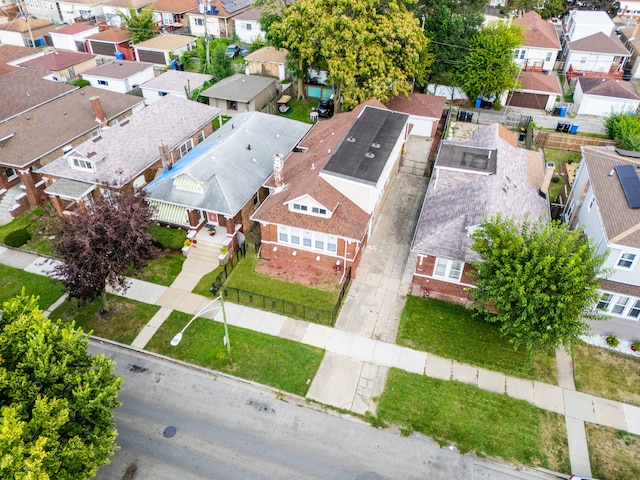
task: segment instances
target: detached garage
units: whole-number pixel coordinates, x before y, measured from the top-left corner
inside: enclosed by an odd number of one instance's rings
[[[507,98],[506,105],[516,107],[528,108],[548,111],[552,110],[558,95],[560,95],[560,88],[557,76],[534,72],[525,71],[520,74],[519,81],[520,85],[518,89],[510,94]]]
[[[637,93],[634,86],[629,81],[611,79],[595,78],[579,78],[574,93],[574,101],[578,106],[577,114],[589,115],[606,116],[612,113],[636,113],[640,104],[640,97]]]
[[[195,38],[188,36],[172,34],[162,34],[134,45],[137,60],[141,62],[145,62],[163,65],[169,65],[171,61],[170,54],[178,58],[185,52],[191,50],[195,45]]]

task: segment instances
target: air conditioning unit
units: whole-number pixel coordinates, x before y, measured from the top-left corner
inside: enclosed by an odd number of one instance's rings
[[[134,47],[134,43],[133,41],[129,41],[128,44],[130,48],[133,48]]]

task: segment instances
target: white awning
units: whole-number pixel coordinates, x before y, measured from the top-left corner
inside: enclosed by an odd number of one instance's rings
[[[150,204],[156,209],[153,216],[154,220],[177,225],[189,226],[188,214],[186,208],[182,206],[166,203],[154,200],[150,200]]]

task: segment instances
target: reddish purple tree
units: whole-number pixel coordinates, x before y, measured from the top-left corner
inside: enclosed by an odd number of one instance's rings
[[[101,295],[103,302],[103,312],[108,311],[106,290],[107,285],[117,290],[127,290],[126,272],[141,270],[157,253],[150,231],[152,207],[144,200],[144,196],[130,192],[117,191],[93,201],[93,205],[50,226],[49,231],[55,235],[52,246],[53,254],[63,261],[54,268],[52,273],[63,282],[69,298],[78,298],[80,305],[92,301]]]

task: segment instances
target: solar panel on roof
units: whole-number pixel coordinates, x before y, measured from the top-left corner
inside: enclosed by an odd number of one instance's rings
[[[636,172],[636,168],[632,165],[619,165],[615,167],[617,175],[629,204],[630,208],[640,208],[640,180]]]
[[[239,10],[248,6],[252,5],[254,0],[221,0],[225,10],[229,13],[233,13]]]

